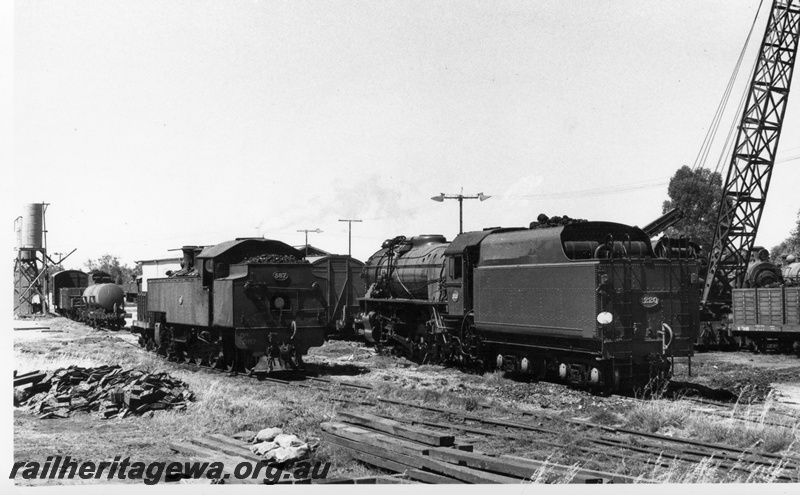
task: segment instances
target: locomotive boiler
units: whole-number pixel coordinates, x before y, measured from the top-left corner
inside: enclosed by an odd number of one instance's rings
[[[782,269],[782,276],[786,284],[790,286],[800,286],[800,262],[796,261],[796,257],[793,255],[789,255],[786,259],[786,263]]]
[[[357,323],[360,332],[369,340],[382,345],[390,345],[418,361],[442,360],[478,363],[539,378],[549,375],[571,383],[595,387],[606,392],[625,387],[641,387],[653,378],[668,378],[673,357],[691,356],[698,325],[699,280],[695,258],[681,255],[682,250],[663,250],[660,257],[653,250],[648,236],[639,228],[608,222],[584,222],[540,228],[493,229],[463,233],[449,243],[441,236],[398,237],[388,240],[367,262],[362,274],[368,287]]]
[[[772,262],[769,258],[769,252],[766,248],[756,247],[751,260],[746,271],[743,287],[748,288],[761,288],[775,286],[783,282],[781,269]]]

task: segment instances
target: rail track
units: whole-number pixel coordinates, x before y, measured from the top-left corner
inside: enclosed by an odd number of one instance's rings
[[[719,469],[748,475],[757,469],[771,470],[780,469],[780,474],[774,477],[777,481],[800,482],[800,454],[777,454],[753,448],[745,448],[665,435],[622,427],[599,424],[580,419],[567,418],[544,413],[478,403],[475,412],[454,410],[377,396],[375,388],[368,385],[310,375],[299,372],[283,372],[283,377],[236,373],[195,363],[168,361],[177,367],[190,370],[200,370],[236,378],[255,380],[277,386],[305,388],[331,394],[329,400],[341,403],[346,407],[368,407],[378,409],[383,405],[431,413],[424,419],[392,415],[391,419],[436,429],[462,432],[486,439],[496,437],[511,440],[523,438],[533,445],[550,449],[555,453],[573,450],[580,455],[578,463],[605,457],[638,462],[667,469],[706,462]],[[785,417],[793,423],[743,417],[735,405],[691,397],[680,398],[704,407],[689,407],[693,411],[733,420],[749,422],[796,431],[800,426],[800,416],[769,409],[768,413]],[[558,437],[566,431],[581,434],[582,441],[565,447]],[[621,399],[644,403],[649,400],[622,397]],[[139,346],[122,339],[126,344],[144,350]],[[476,411],[491,411],[491,417]],[[495,419],[499,412],[505,419]],[[388,418],[385,414],[373,413]]]

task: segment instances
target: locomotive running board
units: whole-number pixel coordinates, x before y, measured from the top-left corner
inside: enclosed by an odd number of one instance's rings
[[[439,306],[446,307],[447,303],[446,301],[442,302],[435,301],[419,300],[406,299],[396,298],[356,298],[360,302],[383,303],[390,303],[394,304],[399,303],[415,305],[426,306]]]

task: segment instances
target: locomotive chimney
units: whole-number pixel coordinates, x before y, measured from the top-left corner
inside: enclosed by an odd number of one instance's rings
[[[195,255],[197,251],[197,246],[183,246],[181,249],[183,254],[182,255],[181,268],[185,270],[190,270],[194,267],[195,261]]]

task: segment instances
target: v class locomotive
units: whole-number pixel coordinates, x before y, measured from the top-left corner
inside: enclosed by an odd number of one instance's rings
[[[550,374],[570,383],[591,386],[605,393],[644,386],[651,380],[670,377],[673,357],[691,356],[698,325],[699,281],[696,262],[689,247],[677,245],[655,255],[648,237],[640,228],[606,222],[582,222],[555,226],[532,224],[530,228],[498,228],[460,234],[450,243],[441,235],[390,238],[368,260],[362,275],[368,287],[356,323],[360,333],[376,344],[393,346],[413,359],[470,362],[528,374],[537,379]]]

